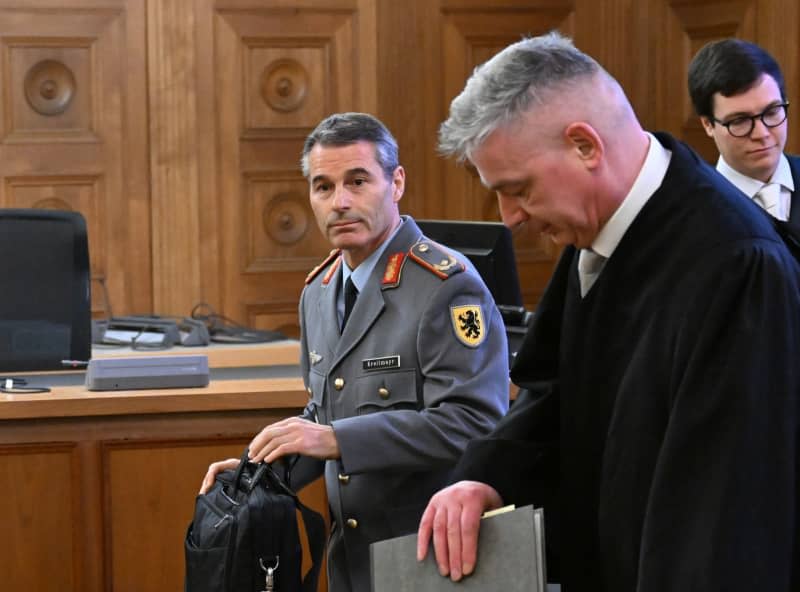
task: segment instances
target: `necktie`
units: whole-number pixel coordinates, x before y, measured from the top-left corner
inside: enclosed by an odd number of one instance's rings
[[[768,183],[763,186],[753,198],[769,213],[774,217],[780,219],[784,219],[780,202],[780,184],[776,183]]]
[[[348,277],[344,287],[344,302],[345,306],[342,324],[342,330],[343,330],[347,322],[353,307],[354,307],[358,294],[358,290],[352,281],[352,277]]]
[[[583,297],[587,294],[599,275],[606,261],[606,257],[603,256],[590,249],[581,249],[579,256],[578,267],[581,290],[581,296]]]

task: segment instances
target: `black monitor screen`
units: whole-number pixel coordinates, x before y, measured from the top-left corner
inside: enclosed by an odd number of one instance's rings
[[[417,224],[426,236],[435,241],[460,252],[469,258],[488,287],[497,305],[523,306],[522,298],[519,284],[511,234],[509,229],[499,222],[474,221],[418,220]]]
[[[85,222],[79,213],[56,210],[0,209],[0,277],[3,285],[0,291],[0,371],[41,370],[60,369],[62,360],[88,360],[90,356],[90,301],[88,249]]]

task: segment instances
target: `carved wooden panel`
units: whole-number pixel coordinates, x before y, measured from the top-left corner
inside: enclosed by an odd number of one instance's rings
[[[688,143],[711,163],[716,162],[718,155],[714,142],[706,136],[690,102],[686,78],[689,63],[696,52],[708,42],[727,37],[739,37],[759,44],[771,52],[781,65],[786,79],[789,100],[798,96],[798,58],[795,41],[800,23],[800,10],[797,3],[789,0],[652,0],[649,18],[638,21],[649,31],[650,46],[649,51],[655,58],[652,67],[643,70],[646,74],[643,78],[649,89],[649,104],[652,108],[645,122],[649,128],[668,130]],[[789,116],[789,147],[798,145],[799,140],[794,139],[800,132],[800,128]]]
[[[524,35],[538,35],[556,28],[569,36],[573,30],[574,3],[570,0],[560,2],[524,3],[510,2],[488,8],[472,2],[443,1],[441,16],[443,53],[442,73],[444,82],[443,110],[446,115],[451,100],[460,93],[472,70],[509,44],[520,39]],[[482,185],[476,173],[468,168],[450,162],[445,163],[445,195],[450,199],[446,216],[452,219],[500,220],[495,194]],[[532,305],[538,300],[559,252],[548,239],[523,230],[515,235],[515,247],[524,301]]]
[[[80,477],[77,470],[77,449],[71,444],[0,446],[0,497],[3,516],[3,535],[0,539],[0,580],[6,590],[35,590],[43,592],[56,592],[82,589],[84,581],[81,558],[85,551],[80,530],[85,522],[81,500]],[[27,540],[25,546],[18,543]]]
[[[246,241],[246,255],[244,271],[248,273],[263,273],[278,270],[288,271],[309,270],[318,262],[320,256],[331,249],[319,230],[309,203],[307,182],[298,169],[289,171],[269,171],[245,174],[242,209],[247,213],[248,235],[241,238]]]
[[[106,508],[103,514],[108,517],[106,537],[110,560],[107,570],[108,590],[138,592],[142,590],[181,590],[183,586],[183,536],[192,517],[194,502],[202,479],[211,460],[233,457],[238,457],[246,444],[244,440],[227,444],[213,441],[204,446],[198,443],[153,441],[133,444],[107,442],[102,448]],[[150,566],[147,570],[140,569],[142,565]]]
[[[151,309],[150,224],[146,156],[146,115],[144,69],[143,7],[133,0],[110,0],[102,6],[88,0],[71,0],[54,5],[36,0],[27,3],[0,1],[0,115],[0,207],[55,207],[80,211],[87,220],[93,277],[109,288],[105,294],[94,281],[93,313],[97,316],[107,315],[112,302],[116,312]]]
[[[309,39],[301,41],[306,46],[296,47],[297,40],[282,44],[264,38],[245,42],[245,67],[243,80],[245,135],[257,136],[269,129],[312,129],[327,113],[326,109],[330,103],[328,92],[331,86],[330,73],[327,67],[330,56],[330,41]]]
[[[224,309],[227,315],[242,319],[253,316],[249,311],[269,305],[295,310],[305,275],[330,249],[320,233],[308,203],[308,186],[300,171],[299,162],[303,139],[323,117],[337,110],[370,110],[364,102],[371,81],[363,70],[370,60],[361,57],[366,50],[362,27],[366,27],[358,2],[336,2],[312,2],[290,9],[279,6],[243,8],[232,3],[217,3],[214,17],[216,73],[216,89],[218,93],[219,169],[222,201],[220,205]],[[278,316],[260,316],[257,324],[286,323],[283,313]]]
[[[5,82],[8,86],[10,97],[6,114],[6,142],[57,141],[61,140],[96,141],[92,117],[93,81],[92,62],[96,59],[94,45],[91,39],[67,38],[60,40],[46,40],[32,45],[32,39],[8,37],[5,41],[6,58],[9,65]]]
[[[702,46],[711,41],[732,36],[753,39],[755,31],[756,0],[737,1],[691,2],[685,0],[666,0],[661,8],[663,12],[662,30],[658,37],[663,41],[655,47],[658,57],[658,70],[662,75],[653,77],[655,112],[664,128],[673,130],[680,138],[688,142],[708,160],[715,163],[717,156],[716,147],[711,139],[706,136],[690,102],[687,83],[688,66],[693,56]]]
[[[213,461],[239,457],[250,438],[221,437],[211,432],[205,440],[140,440],[136,442],[108,441],[101,444],[104,496],[105,536],[107,550],[106,589],[117,592],[176,591],[184,589],[184,536],[193,514],[196,495],[209,464]],[[320,479],[300,492],[301,501],[326,516],[324,483]],[[304,554],[304,569],[311,567],[307,550]],[[319,588],[322,592],[328,588],[322,576]]]

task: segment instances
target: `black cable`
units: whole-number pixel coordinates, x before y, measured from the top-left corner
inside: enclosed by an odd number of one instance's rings
[[[212,342],[243,343],[260,343],[278,340],[286,339],[285,335],[278,331],[249,328],[223,315],[217,313],[208,303],[200,302],[194,306],[191,312],[191,318],[205,322]]]
[[[27,379],[8,377],[0,377],[0,392],[10,394],[25,394],[46,393],[51,392],[51,389],[46,387],[27,387]]]

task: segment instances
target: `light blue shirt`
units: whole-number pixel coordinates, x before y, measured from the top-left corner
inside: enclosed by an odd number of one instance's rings
[[[359,293],[361,293],[376,265],[389,244],[405,222],[405,217],[401,216],[401,222],[387,239],[366,259],[353,270],[351,270],[343,257],[341,266],[342,274],[341,283],[342,289],[338,291],[337,300],[337,311],[340,328],[344,317],[344,292],[343,288],[347,279],[352,277],[352,281]]]

